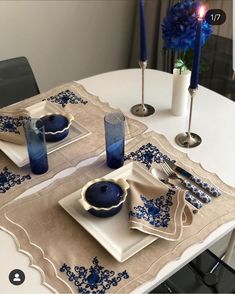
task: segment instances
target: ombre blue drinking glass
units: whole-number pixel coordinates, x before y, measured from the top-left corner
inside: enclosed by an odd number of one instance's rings
[[[125,118],[123,114],[121,113],[115,112],[117,113],[107,113],[104,118],[105,132],[106,151],[106,155],[107,165],[111,168],[116,169],[124,165],[124,155],[125,133]]]
[[[45,132],[44,128],[43,123],[40,119],[32,119],[24,122],[24,128],[27,145],[31,171],[35,174],[42,174],[48,171],[48,164],[47,151],[45,137]]]

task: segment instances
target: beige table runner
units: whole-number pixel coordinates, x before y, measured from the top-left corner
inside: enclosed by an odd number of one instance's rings
[[[0,208],[6,203],[12,200],[25,191],[36,184],[44,181],[52,177],[60,171],[70,167],[76,166],[80,162],[85,159],[101,154],[104,150],[104,114],[107,112],[117,111],[105,103],[100,101],[98,97],[87,92],[83,86],[73,82],[55,88],[47,92],[22,101],[2,109],[2,111],[7,110],[16,110],[19,108],[25,108],[39,102],[45,100],[58,106],[64,111],[72,113],[75,117],[75,121],[85,127],[91,134],[81,139],[54,152],[49,155],[49,171],[45,174],[38,176],[32,174],[28,166],[19,169],[3,152],[0,152]],[[125,127],[126,139],[132,138],[144,132],[147,128],[145,125],[133,119],[127,118]]]
[[[186,168],[195,175],[199,176],[209,183],[218,186],[223,193],[220,197],[212,199],[211,203],[204,205],[195,216],[193,224],[185,228],[181,239],[173,242],[159,239],[123,263],[118,262],[88,233],[70,216],[59,206],[58,201],[84,185],[88,180],[102,176],[110,172],[110,169],[106,166],[104,157],[99,158],[93,165],[79,169],[73,174],[65,178],[57,180],[55,183],[26,199],[17,200],[6,207],[0,221],[1,228],[14,236],[20,249],[31,256],[34,264],[42,270],[44,284],[49,284],[61,293],[75,293],[82,290],[99,293],[111,292],[128,293],[143,283],[154,278],[161,268],[169,262],[180,257],[189,246],[201,242],[212,232],[222,224],[235,219],[235,188],[227,185],[220,180],[218,176],[203,169],[200,164],[193,162],[183,153],[173,148],[163,135],[150,132],[139,136],[127,145],[126,151],[127,157],[137,160],[139,164],[147,168],[157,166],[156,162],[164,155],[176,160],[181,166]],[[154,157],[150,156],[152,151]],[[131,161],[127,159],[126,164]]]

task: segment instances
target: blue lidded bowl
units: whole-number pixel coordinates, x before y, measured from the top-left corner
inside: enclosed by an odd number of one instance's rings
[[[89,211],[93,215],[99,217],[109,217],[114,215],[118,213],[121,209],[123,204],[126,199],[127,195],[127,191],[130,185],[123,179],[118,179],[117,181],[110,179],[101,178],[93,181],[89,182],[82,188],[81,193],[81,197],[79,200],[85,210]]]
[[[56,142],[64,139],[69,133],[69,129],[73,119],[74,119],[72,115],[68,113],[66,114],[49,114],[44,116],[40,118],[45,128],[45,137],[47,142]]]

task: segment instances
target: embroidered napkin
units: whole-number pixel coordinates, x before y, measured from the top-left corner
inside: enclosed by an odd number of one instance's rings
[[[21,145],[26,143],[25,140],[23,125],[24,120],[30,119],[30,115],[28,111],[24,109],[18,109],[10,111],[7,110],[3,108],[0,112],[0,140],[2,140]]]
[[[184,221],[188,226],[187,214],[191,210],[187,210],[185,215],[184,213],[186,204],[185,195],[185,191],[180,189],[171,189],[166,186],[166,187],[143,185],[142,183],[133,181],[128,181],[130,186],[128,194],[129,198],[129,225],[131,229],[136,229],[148,234],[154,235],[161,238],[172,241],[178,240],[182,235]],[[189,217],[192,222],[192,212]]]

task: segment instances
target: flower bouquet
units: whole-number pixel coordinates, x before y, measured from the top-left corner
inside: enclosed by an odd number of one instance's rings
[[[162,24],[162,35],[164,42],[164,48],[177,52],[179,57],[176,62],[175,67],[179,69],[181,74],[184,70],[191,69],[192,63],[192,50],[194,47],[196,33],[197,21],[198,17],[196,12],[199,9],[200,3],[199,1],[187,0],[183,0],[169,8],[165,17]],[[203,19],[201,37],[201,43],[203,47],[212,32],[212,27]]]

